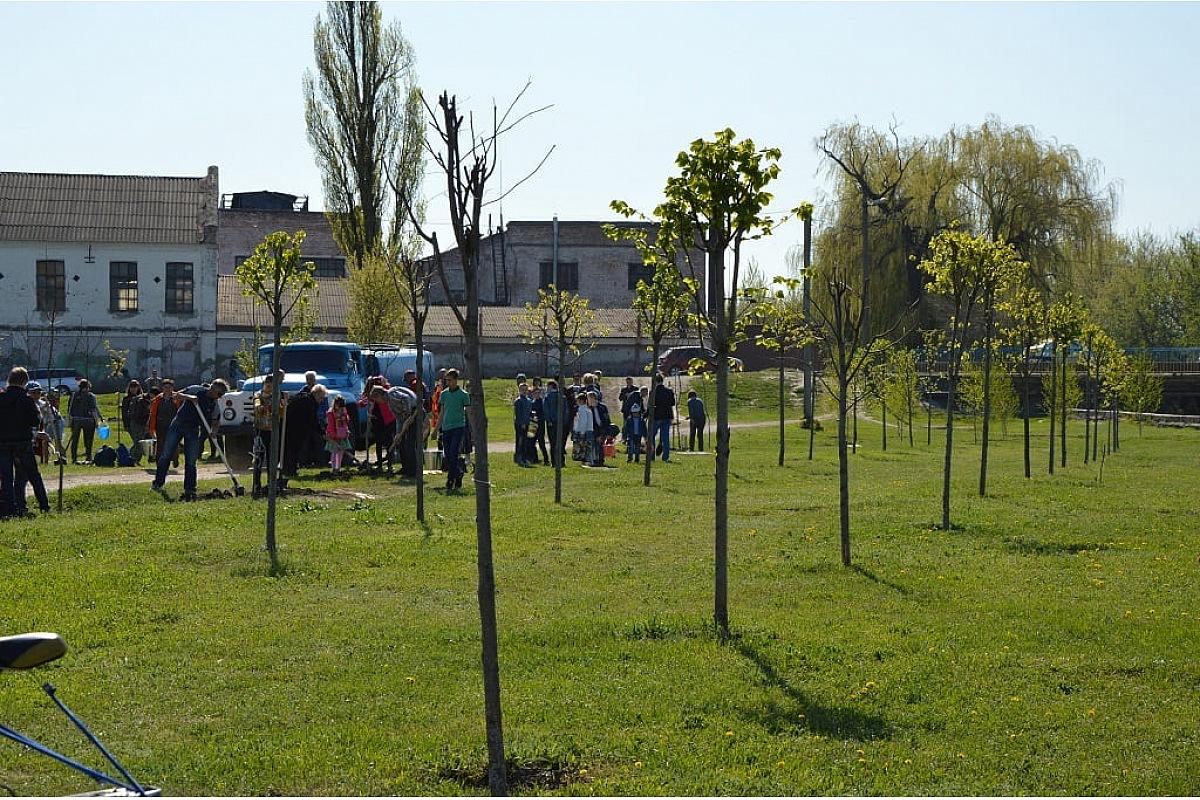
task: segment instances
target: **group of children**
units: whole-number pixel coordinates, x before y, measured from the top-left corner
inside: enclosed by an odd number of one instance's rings
[[[543,396],[539,377],[528,383],[524,374],[517,375],[518,397],[513,401],[516,438],[513,460],[523,467],[538,463],[537,443],[541,450],[542,463],[551,464],[544,437],[548,430],[550,443],[564,460],[566,437],[570,434],[572,459],[586,466],[600,467],[605,465],[605,458],[615,456],[617,437],[623,438],[628,462],[640,462],[647,443],[654,448],[646,457],[653,459],[658,454],[665,462],[670,460],[669,430],[675,418],[676,394],[665,385],[662,374],[653,376],[653,405],[649,388],[635,386],[633,378],[627,378],[618,396],[623,426],[614,425],[600,383],[599,372],[574,375],[574,383],[560,392],[556,380],[549,380]],[[695,448],[698,425],[700,449],[703,449],[704,403],[692,390],[688,396],[688,408],[692,431],[691,448]],[[559,424],[559,413],[567,414],[563,425]]]

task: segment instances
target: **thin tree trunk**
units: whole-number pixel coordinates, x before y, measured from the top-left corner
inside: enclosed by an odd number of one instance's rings
[[[652,343],[652,363],[651,382],[643,421],[645,432],[643,439],[644,446],[643,485],[647,487],[651,486],[651,473],[652,457],[655,451],[655,444],[653,439],[654,425],[654,403],[655,387],[653,377],[657,372],[657,367],[661,342],[656,338]]]
[[[1048,410],[1049,422],[1049,453],[1048,474],[1053,475],[1055,466],[1055,440],[1057,413],[1056,408],[1058,363],[1057,339],[1052,340],[1052,358],[1049,372],[1051,381],[1049,396],[1045,393],[1045,376],[1041,376],[1042,386],[1043,407]]]
[[[778,466],[783,467],[785,459],[785,397],[784,388],[785,372],[782,352],[779,359],[779,439]]]
[[[851,566],[851,557],[848,458],[847,437],[847,395],[850,390],[849,382],[839,377],[838,416],[839,495],[839,523],[841,558],[843,566],[847,567]]]
[[[1024,462],[1025,478],[1031,478],[1030,444],[1030,422],[1031,406],[1030,395],[1031,371],[1028,347],[1025,347],[1023,381],[1023,434]]]
[[[481,369],[478,309],[468,308],[464,359],[471,397],[470,415],[475,452],[474,480],[478,559],[478,603],[480,611],[482,648],[481,659],[484,683],[486,732],[489,757],[489,787],[493,795],[507,794],[498,654],[498,644],[490,505],[490,483],[488,449],[488,429]]]
[[[881,391],[880,401],[881,399],[882,425],[882,451],[886,453],[888,440],[887,437],[887,423],[888,413],[886,399]]]
[[[907,410],[908,436],[910,448],[914,447],[913,430],[914,411],[913,396],[911,389],[911,385],[906,387],[907,401]]]
[[[419,399],[417,411],[417,432],[414,438],[414,446],[417,466],[416,483],[416,520],[421,523],[425,522],[425,488],[424,473],[425,439],[424,433],[425,417],[424,403],[428,394],[425,388],[423,362],[424,349],[423,338],[424,320],[414,319],[414,333],[416,352],[416,363],[415,367],[417,384],[422,393]]]
[[[1066,351],[1062,354],[1061,383],[1061,414],[1062,412],[1060,435],[1060,467],[1066,468],[1068,459],[1067,446],[1068,413],[1067,402],[1067,387],[1068,357]]]
[[[953,433],[954,402],[957,385],[957,375],[953,365],[957,360],[956,342],[952,339],[951,346],[952,361],[948,374],[948,389],[946,413],[946,433],[943,468],[944,466],[942,502],[942,530],[950,530],[950,503]]]
[[[563,464],[566,436],[566,421],[568,414],[566,404],[564,373],[564,366],[566,362],[567,346],[565,334],[561,329],[558,342],[558,366],[556,379],[558,387],[557,410],[557,422],[552,437],[555,441],[552,456],[555,472],[555,504],[562,504],[562,480]]]
[[[1093,427],[1092,460],[1097,461],[1100,418],[1101,396],[1101,358],[1098,352],[1096,359],[1096,372],[1093,384],[1092,414],[1094,419]]]
[[[279,457],[282,445],[281,438],[281,416],[282,382],[277,379],[281,355],[281,339],[282,315],[276,314],[273,323],[273,340],[272,363],[273,388],[271,418],[271,438],[268,468],[268,502],[266,524],[266,545],[273,575],[279,568],[275,530]]]
[[[990,430],[991,396],[992,350],[994,293],[989,293],[986,299],[984,338],[983,392],[982,427],[982,440],[979,483],[978,492],[981,497],[986,495],[987,472]]]
[[[1085,429],[1084,464],[1087,465],[1094,457],[1092,453],[1092,407],[1094,400],[1090,364],[1085,363],[1085,373],[1083,397]],[[1092,356],[1091,350],[1088,356]],[[1089,362],[1094,359],[1089,358]]]
[[[728,561],[728,488],[729,444],[728,349],[728,334],[721,320],[714,342],[717,354],[716,375],[717,424],[716,431],[715,498],[715,571],[714,622],[721,637],[729,637],[729,625],[727,591]]]

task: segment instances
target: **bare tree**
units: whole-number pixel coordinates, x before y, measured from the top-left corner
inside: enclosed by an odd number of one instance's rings
[[[453,231],[465,289],[465,307],[450,306],[464,336],[463,356],[470,396],[469,419],[476,450],[474,473],[477,543],[478,601],[480,609],[486,728],[489,760],[489,790],[497,796],[507,793],[500,687],[492,539],[491,502],[486,413],[481,363],[479,275],[480,225],[487,187],[498,166],[498,147],[502,136],[540,109],[514,117],[514,109],[528,88],[528,83],[502,114],[493,104],[490,126],[477,129],[473,115],[462,116],[455,96],[443,91],[434,107],[423,96],[421,100],[433,128],[425,138],[425,149],[445,179],[449,224]],[[451,296],[447,266],[436,231],[427,230],[413,201],[407,201],[404,210],[417,234],[433,249],[432,258],[446,296]],[[536,168],[491,202],[497,202],[531,177],[550,155],[552,147]]]

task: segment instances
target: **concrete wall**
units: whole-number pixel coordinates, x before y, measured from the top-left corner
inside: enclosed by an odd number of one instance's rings
[[[0,242],[0,329],[0,351],[6,363],[20,362],[43,369],[52,360],[53,366],[72,367],[95,379],[105,372],[108,359],[102,343],[107,338],[115,348],[129,350],[128,370],[135,375],[145,375],[152,369],[186,378],[198,378],[212,366],[216,347],[216,241],[193,245],[111,244],[95,243],[90,246],[93,263],[87,263],[88,244],[52,242],[44,243]],[[53,319],[36,310],[36,262],[40,260],[63,260],[66,278],[66,310]],[[112,261],[132,261],[138,264],[138,311],[116,313],[110,311],[109,268]],[[191,314],[165,313],[166,262],[189,262],[193,264],[194,306]]]
[[[281,230],[293,235],[297,230],[305,230],[306,236],[302,249],[304,257],[318,257],[345,258],[333,237],[331,227],[323,212],[266,211],[221,209],[218,213],[217,242],[218,259],[217,266],[218,274],[229,275],[234,273],[237,257],[250,255],[266,235]]]

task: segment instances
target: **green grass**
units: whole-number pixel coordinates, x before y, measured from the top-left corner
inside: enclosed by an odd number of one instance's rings
[[[836,460],[830,425],[818,435],[815,462],[804,460],[806,434],[792,424],[788,464],[777,469],[772,428],[734,431],[731,489],[730,586],[734,640],[721,644],[711,634],[712,459],[695,455],[655,469],[654,488],[640,487],[640,469],[566,470],[564,506],[553,507],[550,469],[519,470],[503,453],[493,461],[495,546],[506,741],[513,762],[538,780],[519,790],[596,794],[1195,794],[1200,787],[1194,756],[1200,735],[1200,612],[1194,588],[1199,539],[1194,523],[1198,433],[1124,426],[1122,452],[1105,460],[1104,480],[1077,461],[1083,437],[1072,436],[1072,466],[1057,476],[1021,477],[1018,431],[993,446],[991,496],[975,497],[978,461],[968,428],[957,436],[953,532],[940,532],[940,448],[897,446],[878,452],[879,426],[862,422],[863,446],[851,462],[855,569],[838,565]],[[65,517],[0,524],[0,631],[57,630],[73,648],[44,671],[0,675],[0,721],[80,753],[83,743],[35,688],[49,679],[141,778],[180,794],[425,794],[481,792],[484,751],[474,555],[473,498],[430,495],[428,528],[412,523],[412,487],[362,478],[349,485],[378,499],[312,496],[282,500],[279,531],[285,574],[271,579],[261,547],[263,505],[247,499],[189,505],[166,503],[140,486],[72,490]],[[22,795],[80,790],[66,770],[0,741],[0,781]],[[507,428],[494,419],[494,437],[506,440]]]

